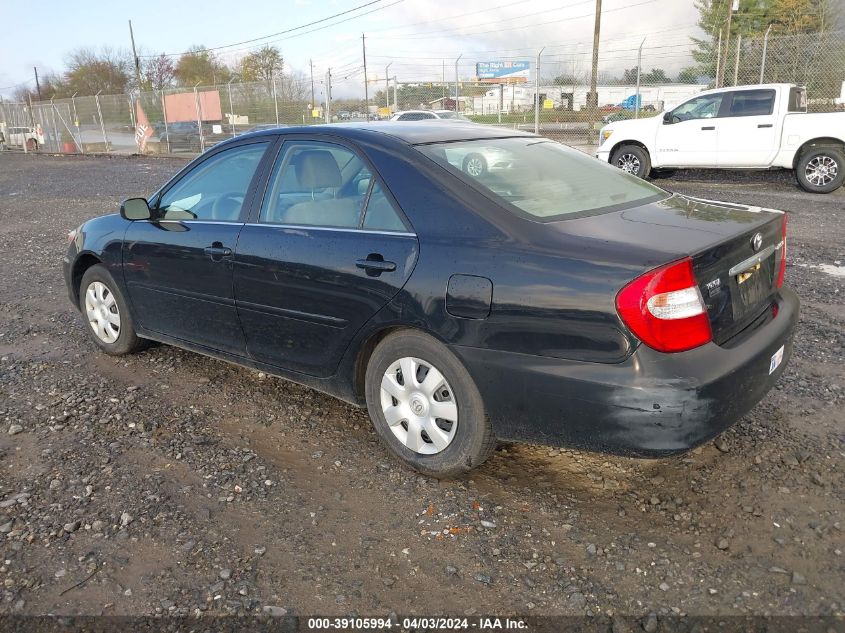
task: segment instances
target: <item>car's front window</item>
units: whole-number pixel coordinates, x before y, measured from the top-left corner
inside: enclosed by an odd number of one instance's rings
[[[724,93],[701,96],[682,104],[672,111],[672,118],[673,122],[677,122],[695,119],[701,119],[714,118],[718,116]]]
[[[456,173],[517,214],[538,221],[553,221],[629,208],[667,197],[666,192],[642,180],[556,142],[532,137],[514,137],[418,145],[417,149],[451,171]]]

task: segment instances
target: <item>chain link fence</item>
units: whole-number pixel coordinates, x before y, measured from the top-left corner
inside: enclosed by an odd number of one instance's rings
[[[845,31],[834,32],[749,38],[738,37],[707,54],[685,46],[673,81],[666,73],[652,70],[665,60],[664,46],[610,53],[599,59],[596,103],[590,103],[590,72],[577,72],[561,73],[559,56],[540,57],[540,74],[534,59],[530,76],[521,83],[462,81],[396,81],[396,77],[369,81],[367,100],[342,96],[363,93],[363,69],[343,77],[319,79],[319,94],[310,83],[284,76],[271,81],[176,88],[131,94],[82,96],[31,103],[0,102],[0,128],[7,149],[64,153],[198,153],[220,141],[257,128],[351,120],[388,118],[401,110],[451,111],[478,123],[530,130],[591,151],[601,126],[612,120],[653,116],[711,87],[783,82],[806,85],[811,113],[843,109],[840,96],[845,78]]]

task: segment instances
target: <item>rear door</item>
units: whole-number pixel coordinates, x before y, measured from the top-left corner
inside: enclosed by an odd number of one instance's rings
[[[384,184],[356,149],[337,140],[297,138],[285,141],[271,173],[258,214],[242,230],[236,251],[234,281],[237,309],[246,338],[248,353],[253,359],[293,371],[321,377],[333,375],[354,334],[403,287],[411,272],[418,256],[418,240]]]
[[[227,147],[211,153],[168,186],[154,203],[155,220],[131,222],[122,244],[124,277],[135,316],[143,328],[212,349],[243,356],[246,348],[234,303],[232,266],[234,250],[256,188],[264,155],[275,139],[264,137],[260,140]]]
[[[696,97],[686,102],[671,111],[668,120],[658,127],[657,140],[658,164],[662,166],[675,167],[716,166],[718,142],[721,122],[720,114],[723,110],[724,92]]]
[[[718,167],[764,167],[770,164],[778,150],[779,129],[775,107],[776,93],[774,89],[734,90],[726,94],[727,102],[724,109],[724,116],[719,118],[718,149]]]

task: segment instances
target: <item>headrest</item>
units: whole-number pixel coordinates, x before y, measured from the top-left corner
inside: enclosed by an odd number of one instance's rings
[[[324,150],[307,150],[300,153],[295,160],[295,166],[297,178],[301,187],[312,190],[333,187],[339,187],[341,183],[341,174],[336,161],[331,152]]]

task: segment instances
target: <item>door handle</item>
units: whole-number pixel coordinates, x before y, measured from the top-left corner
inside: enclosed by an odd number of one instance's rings
[[[204,248],[204,252],[211,257],[212,260],[218,261],[223,258],[232,257],[232,251],[230,248],[226,247],[220,242],[215,242],[211,245]]]
[[[701,130],[707,131],[711,131],[715,130],[715,126],[703,126],[705,127],[701,127]]]
[[[384,272],[392,272],[396,270],[396,266],[395,262],[385,261],[382,255],[375,253],[370,253],[366,259],[360,259],[356,260],[356,266],[366,271],[368,276],[378,276]]]
[[[760,128],[772,128],[773,126],[774,125],[770,123],[768,124],[758,124],[757,127]]]

